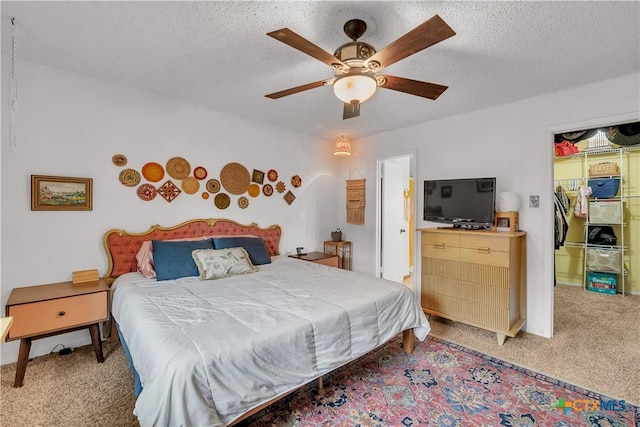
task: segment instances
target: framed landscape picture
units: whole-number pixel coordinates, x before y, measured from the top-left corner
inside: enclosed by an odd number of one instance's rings
[[[92,178],[63,177],[51,176],[31,175],[31,210],[41,211],[46,210],[92,210]]]

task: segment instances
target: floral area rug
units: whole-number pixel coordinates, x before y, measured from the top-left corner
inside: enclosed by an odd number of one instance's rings
[[[383,347],[326,376],[323,389],[319,391],[315,382],[249,418],[240,425],[253,427],[268,426],[416,426],[420,425],[441,426],[572,426],[623,426],[640,427],[640,410],[637,406],[590,391],[434,337],[428,337],[423,343],[417,342],[414,354],[404,354],[400,335]]]

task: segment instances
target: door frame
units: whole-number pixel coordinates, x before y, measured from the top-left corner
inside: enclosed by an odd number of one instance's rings
[[[554,162],[555,158],[554,145],[554,134],[608,126],[620,124],[638,120],[639,116],[637,111],[610,116],[606,116],[594,118],[577,122],[571,122],[547,127],[547,139],[550,145],[550,164],[551,164],[549,181],[551,194],[550,200],[553,200],[554,180]],[[546,251],[548,254],[544,260],[547,267],[545,276],[549,278],[548,282],[552,286],[544,286],[543,291],[544,299],[547,303],[549,316],[548,320],[550,327],[550,333],[549,338],[552,338],[554,334],[554,285],[554,274],[555,252],[554,248]],[[544,217],[544,224],[546,232],[544,232],[544,248],[553,248],[555,239],[554,232],[554,204],[550,202],[547,214]]]
[[[418,206],[418,199],[416,195],[418,192],[418,185],[417,174],[418,170],[417,163],[417,150],[408,150],[381,157],[376,160],[376,221],[375,244],[375,264],[374,269],[376,277],[381,278],[382,236],[381,232],[382,222],[382,201],[381,168],[384,161],[391,160],[403,157],[409,157],[409,173],[414,179],[414,192],[413,196],[414,200],[413,213],[416,225],[418,222],[417,214]],[[413,270],[413,290],[419,296],[419,280],[416,280],[416,272],[417,260],[419,252],[417,249],[416,230],[410,230],[409,232],[414,233]]]

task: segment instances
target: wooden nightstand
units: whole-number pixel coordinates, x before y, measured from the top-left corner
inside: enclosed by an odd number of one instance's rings
[[[324,252],[330,254],[339,256],[339,267],[348,270],[352,270],[352,243],[349,241],[334,241],[330,240],[328,241],[324,241]]]
[[[6,315],[13,317],[13,324],[8,334],[7,341],[21,339],[14,387],[22,387],[32,340],[46,337],[89,327],[93,346],[98,363],[104,362],[102,346],[98,323],[109,320],[109,286],[103,279],[99,281],[75,285],[70,282],[66,282],[18,288],[13,289],[6,304]]]
[[[322,252],[310,252],[303,255],[289,255],[289,257],[302,260],[321,264],[326,265],[333,267],[338,267],[338,255],[329,254]]]

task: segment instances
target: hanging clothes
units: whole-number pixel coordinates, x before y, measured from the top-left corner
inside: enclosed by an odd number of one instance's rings
[[[556,193],[554,196],[555,216],[554,214],[555,232],[555,249],[559,249],[565,242],[569,227],[568,221],[566,215],[565,210],[561,201]]]
[[[565,213],[568,212],[570,205],[570,201],[566,191],[562,185],[557,185],[556,188],[555,193],[563,208]]]
[[[578,192],[575,203],[574,210],[574,216],[581,218],[587,218],[588,214],[588,198],[592,193],[591,187],[583,185],[578,186]]]

